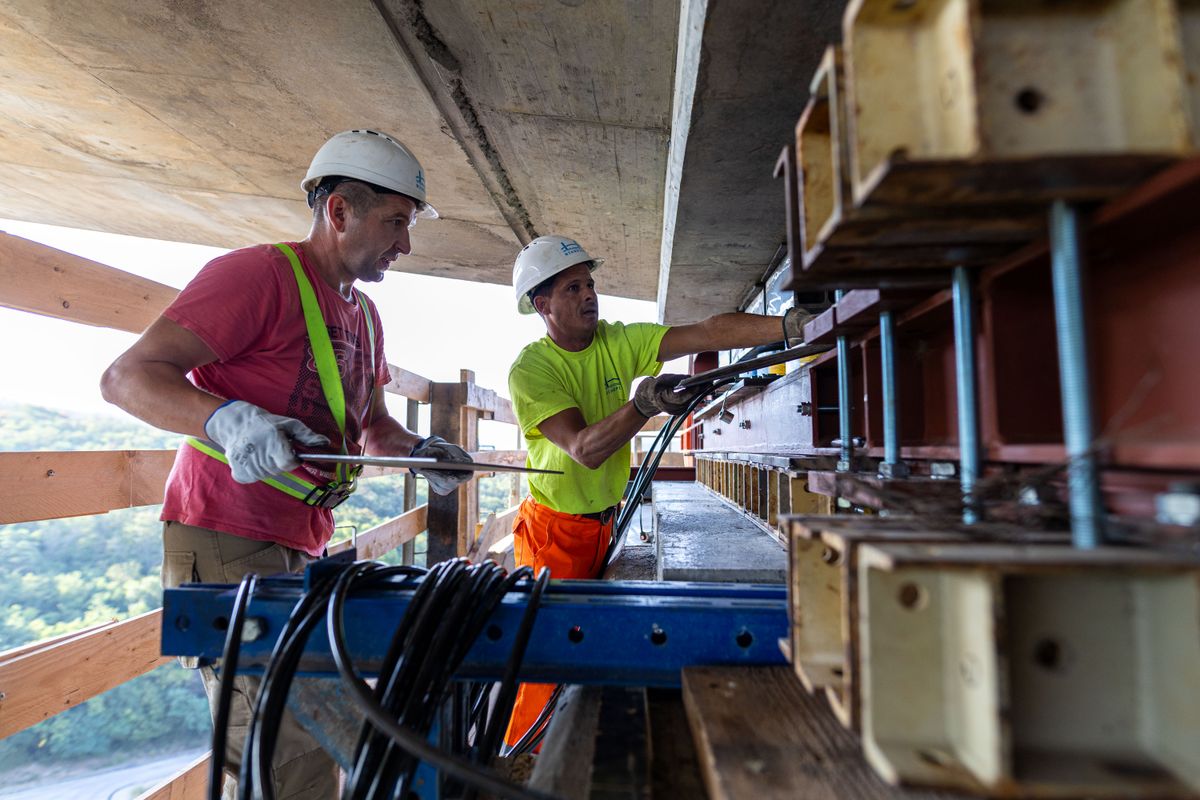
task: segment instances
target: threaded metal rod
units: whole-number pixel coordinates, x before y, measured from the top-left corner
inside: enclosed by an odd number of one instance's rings
[[[894,317],[892,311],[883,311],[880,315],[880,341],[883,414],[884,463],[894,465],[900,461],[900,449],[898,423],[899,409],[898,405],[899,401],[896,389]]]
[[[839,434],[841,443],[840,456],[837,467],[838,471],[849,471],[853,456],[853,446],[851,432],[851,402],[849,348],[847,337],[843,335],[836,336],[839,421]],[[845,292],[838,289],[835,293],[835,302],[840,303]]]
[[[1050,212],[1051,266],[1055,307],[1065,447],[1068,460],[1069,503],[1073,544],[1080,548],[1094,548],[1101,544],[1103,523],[1096,462],[1092,447],[1094,435],[1086,341],[1086,329],[1083,302],[1081,244],[1077,210],[1063,201],[1055,201]]]
[[[961,484],[963,499],[963,522],[972,525],[980,519],[978,504],[973,496],[974,487],[981,470],[981,459],[976,391],[976,366],[973,309],[974,300],[970,276],[965,267],[959,266],[953,270],[952,286],[959,444],[960,448]]]

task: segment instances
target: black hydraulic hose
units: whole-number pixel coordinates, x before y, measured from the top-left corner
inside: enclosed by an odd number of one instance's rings
[[[339,579],[333,591],[327,612],[327,627],[334,661],[351,697],[362,710],[371,724],[399,746],[417,758],[426,761],[447,776],[500,797],[518,800],[550,800],[550,796],[509,783],[487,769],[431,745],[422,735],[395,722],[381,707],[366,683],[358,674],[352,663],[345,643],[343,611],[347,592],[356,574],[348,570]],[[544,586],[544,582],[539,582],[533,592]],[[535,604],[535,595],[531,593],[530,604]]]
[[[682,412],[672,416],[659,432],[638,469],[631,484],[631,488],[614,525],[610,543],[602,563],[606,567],[612,562],[614,555],[620,548],[626,531],[634,516],[639,512],[641,500],[652,481],[663,456],[680,428],[692,412],[708,394],[720,386],[735,381],[731,378],[714,384],[704,393],[694,398]]]
[[[221,800],[223,777],[231,700],[246,611],[257,583],[257,574],[251,573],[243,577],[236,594],[230,617],[222,655],[217,707],[214,718],[209,769],[209,800]]]
[[[515,635],[513,647],[505,669],[492,719],[484,735],[480,751],[490,754],[498,751],[501,738],[510,718],[518,687],[516,678],[528,644],[541,598],[549,582],[550,574],[548,569],[544,568],[537,577],[530,593],[526,609]]]

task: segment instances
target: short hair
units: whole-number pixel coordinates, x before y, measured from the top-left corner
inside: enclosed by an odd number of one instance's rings
[[[343,197],[347,204],[356,215],[361,215],[372,210],[379,202],[381,192],[368,183],[339,176],[327,176],[310,192],[310,201],[316,221],[324,218],[325,198],[335,193]]]
[[[562,271],[542,281],[527,293],[531,304],[537,310],[535,301],[537,297],[545,296],[549,296],[552,292],[555,281],[562,275]]]

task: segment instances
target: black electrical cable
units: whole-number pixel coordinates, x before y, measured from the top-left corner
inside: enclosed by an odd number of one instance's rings
[[[532,632],[533,623],[543,594],[549,582],[550,571],[544,567],[535,581],[528,600],[525,612],[515,634],[513,647],[504,672],[492,720],[485,731],[481,749],[483,753],[492,754],[498,751],[502,735],[510,719],[517,692],[518,684],[516,679]]]
[[[333,658],[351,696],[363,711],[371,724],[405,751],[437,768],[446,776],[481,789],[499,797],[521,800],[547,800],[547,795],[508,783],[489,770],[453,754],[444,752],[429,743],[421,733],[404,727],[391,718],[380,705],[366,683],[358,674],[346,649],[343,611],[346,598],[357,575],[348,569],[339,579],[331,594],[327,612],[327,626]],[[536,607],[547,582],[539,579],[530,595],[526,617],[529,617],[529,607]],[[522,628],[532,628],[531,617],[527,626],[523,617]]]
[[[251,573],[243,577],[238,588],[230,616],[221,660],[217,707],[214,718],[209,769],[209,800],[221,800],[228,725],[233,686],[239,655],[246,610],[257,583],[257,574]]]
[[[286,706],[287,695],[310,634],[323,617],[330,593],[336,581],[336,576],[330,576],[304,595],[294,608],[274,648],[262,679],[253,717],[247,735],[239,781],[239,796],[244,798],[257,797],[274,800],[274,786],[271,763]],[[379,578],[387,578],[399,574],[413,574],[413,567],[385,567],[368,561],[351,566],[360,570],[374,570]]]
[[[709,390],[695,397],[682,412],[669,418],[668,422],[661,428],[633,478],[629,492],[614,524],[611,540],[602,563],[605,567],[611,563],[616,552],[620,549],[627,529],[635,515],[639,512],[642,498],[652,482],[660,462],[679,429],[704,397],[720,386],[735,381],[731,378],[712,385]]]
[[[555,688],[536,720],[521,738],[504,753],[508,756],[516,756],[533,750],[544,735],[552,712],[564,690],[564,684],[559,684]]]

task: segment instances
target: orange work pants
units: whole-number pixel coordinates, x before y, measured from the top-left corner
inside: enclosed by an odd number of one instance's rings
[[[598,577],[603,568],[603,559],[611,539],[613,519],[603,523],[591,518],[558,512],[527,497],[521,505],[514,523],[514,559],[517,567],[531,566],[536,576],[543,567],[549,568],[551,577],[557,579],[592,579]],[[554,684],[520,684],[505,739],[508,745],[515,745],[534,724],[553,692]]]

